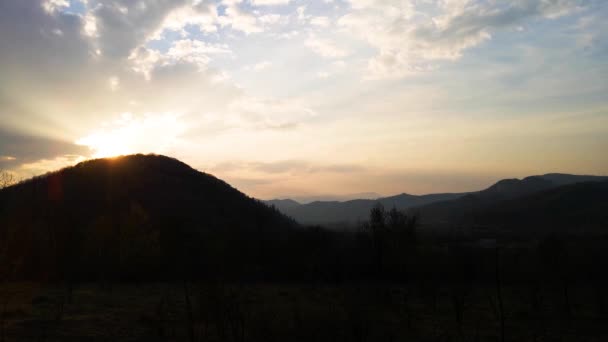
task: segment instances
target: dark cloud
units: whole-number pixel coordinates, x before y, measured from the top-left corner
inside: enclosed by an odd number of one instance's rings
[[[53,159],[60,156],[69,155],[85,155],[89,153],[88,148],[74,144],[70,142],[41,137],[29,136],[7,131],[0,127],[0,168],[5,169],[13,169],[24,164],[34,162],[43,159]]]
[[[468,6],[463,12],[451,17],[445,26],[437,31],[435,23],[419,27],[412,33],[416,38],[440,44],[459,46],[466,45],[467,41],[491,30],[515,26],[533,17],[543,16],[551,18],[563,15],[576,9],[578,5],[590,1],[566,0],[551,0],[547,1],[526,0],[512,1],[510,5],[497,6],[494,4],[486,5]]]
[[[45,11],[41,5],[41,1],[29,0],[10,0],[0,2],[0,60],[1,58],[0,69],[3,73],[2,79],[8,75],[19,74],[21,79],[26,75],[30,75],[32,82],[40,82],[48,79],[58,81],[70,76],[76,76],[77,73],[67,74],[63,72],[67,69],[77,70],[89,62],[92,49],[90,42],[82,35],[83,19],[77,15],[59,12],[49,13]]]
[[[161,25],[162,21],[171,10],[187,3],[185,0],[152,0],[142,1],[120,0],[109,2],[105,2],[97,1],[88,5],[94,8],[93,14],[96,20],[100,46],[103,53],[108,56],[115,58],[123,58],[128,56],[132,50],[146,41],[150,34],[156,30]]]

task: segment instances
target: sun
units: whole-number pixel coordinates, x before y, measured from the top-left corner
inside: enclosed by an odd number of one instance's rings
[[[76,141],[76,144],[89,147],[93,152],[92,158],[105,158],[112,157],[134,153],[134,144],[137,139],[138,128],[136,123],[130,120],[131,117],[124,114],[122,115],[128,119],[119,122],[112,127],[105,127],[94,132]]]
[[[128,145],[128,141],[123,138],[117,137],[113,134],[102,133],[98,133],[87,136],[81,139],[76,142],[77,144],[89,147],[93,152],[93,157],[98,158],[102,158],[113,157],[132,153],[132,152]]]
[[[173,146],[177,138],[186,129],[183,125],[177,121],[177,117],[173,114],[149,115],[142,118],[135,118],[129,113],[124,113],[120,119],[115,121],[112,125],[105,126],[83,137],[75,142],[77,145],[86,146],[91,149],[93,158],[106,158],[137,153],[161,153]]]

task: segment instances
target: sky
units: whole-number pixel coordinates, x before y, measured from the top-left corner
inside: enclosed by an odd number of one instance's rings
[[[0,168],[26,178],[93,158],[135,153],[158,153],[175,157],[202,171],[213,174],[251,196],[262,198],[348,196],[366,193],[389,195],[405,192],[414,194],[479,190],[500,179],[555,172],[608,175],[608,2],[601,0],[213,0],[0,0]]]

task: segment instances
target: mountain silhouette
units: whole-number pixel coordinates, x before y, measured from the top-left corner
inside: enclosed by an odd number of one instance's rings
[[[544,230],[549,230],[553,232],[557,229],[566,229],[582,232],[586,229],[600,228],[605,229],[608,224],[608,181],[588,181],[588,182],[569,184],[507,200],[501,201],[479,211],[474,211],[469,215],[468,220],[481,225],[494,226],[502,226],[512,228],[534,228],[535,233],[540,233]]]
[[[458,198],[465,195],[460,193],[452,193],[421,195],[413,195],[404,193],[394,196],[380,198],[376,200],[364,199],[360,199],[341,202],[339,201],[317,201],[305,204],[301,204],[290,199],[265,201],[267,204],[272,205],[285,214],[304,224],[353,224],[367,219],[371,208],[377,203],[381,203],[386,208],[396,208],[402,210],[435,202]]]
[[[394,196],[379,198],[375,200],[365,199],[360,199],[345,201],[317,201],[305,204],[289,199],[271,200],[265,202],[273,206],[285,214],[304,224],[352,225],[362,221],[367,220],[370,209],[377,203],[381,203],[386,209],[394,207],[400,210],[412,209],[420,215],[426,223],[453,223],[474,211],[478,212],[502,201],[512,199],[569,184],[607,180],[608,177],[600,176],[576,175],[553,173],[544,175],[532,176],[521,179],[504,179],[481,191],[466,193],[445,193],[422,195],[401,194]]]
[[[265,203],[276,208],[281,211],[286,210],[297,207],[302,205],[302,204],[294,200],[290,199],[272,199],[274,200],[269,200],[265,201]]]
[[[508,179],[502,180],[484,190],[466,195],[457,199],[429,204],[415,209],[426,223],[445,223],[454,224],[479,222],[477,218],[484,217],[483,223],[502,224],[497,220],[490,220],[491,217],[498,218],[497,213],[506,212],[506,208],[512,208],[512,215],[508,221],[513,222],[522,217],[557,217],[563,214],[553,211],[561,205],[550,201],[578,201],[593,208],[597,203],[598,196],[594,196],[594,192],[602,192],[608,177],[600,176],[585,176],[561,174],[546,174],[548,175],[532,176],[521,179]],[[536,208],[533,202],[535,198],[541,203],[546,203],[546,208]],[[583,196],[584,192],[570,191],[579,188],[589,191],[590,196]]]
[[[175,159],[158,155],[132,155],[114,158],[92,160],[29,180],[0,191],[0,251],[6,259],[14,262],[0,272],[28,273],[38,275],[48,272],[65,271],[66,258],[76,258],[91,265],[116,259],[113,267],[122,267],[127,274],[138,269],[137,263],[154,264],[153,260],[167,259],[176,252],[195,253],[204,248],[199,242],[213,238],[273,234],[296,226],[295,222],[261,202],[245,195],[218,178],[198,171]],[[218,242],[207,248],[230,248]]]

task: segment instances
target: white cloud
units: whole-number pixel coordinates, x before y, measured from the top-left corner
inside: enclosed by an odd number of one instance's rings
[[[98,37],[97,22],[95,16],[94,16],[89,13],[87,13],[84,17],[84,23],[83,30],[85,35],[94,38]]]
[[[45,0],[42,2],[42,6],[47,13],[52,13],[54,12],[69,7],[70,5],[69,1],[65,0]]]
[[[241,31],[247,34],[255,33],[259,33],[264,31],[263,27],[258,23],[258,18],[254,15],[248,12],[242,10],[236,3],[227,7],[225,11],[227,15],[219,17],[219,21],[222,26],[230,26],[233,30]]]
[[[298,7],[297,6],[296,11],[298,20],[303,21],[305,21],[310,18],[310,15],[305,14],[307,6],[306,5],[302,5]]]
[[[304,43],[304,45],[320,56],[328,58],[340,58],[349,55],[348,51],[337,46],[331,41],[326,39],[319,38],[311,34]]]
[[[286,5],[290,3],[292,1],[290,0],[250,0],[253,5],[258,6],[262,6],[281,5]]]
[[[230,103],[229,107],[232,119],[232,124],[236,126],[241,126],[246,125],[256,129],[274,129],[278,130],[295,128],[303,121],[315,116],[316,112],[300,100],[296,99],[262,99],[254,97],[245,96],[241,97]]]
[[[192,6],[188,5],[177,8],[169,12],[158,29],[153,33],[150,39],[161,39],[164,30],[180,32],[184,32],[185,27],[189,25],[197,26],[201,32],[217,32],[218,18],[217,8],[212,4],[207,4],[206,2],[202,2],[197,5]],[[187,35],[185,32],[183,35]]]
[[[435,66],[434,61],[459,59],[466,50],[490,39],[494,31],[505,28],[517,27],[524,21],[534,17],[555,18],[576,11],[580,2],[575,0],[523,0],[506,3],[494,1],[447,0],[437,2],[432,10],[428,9],[433,3],[424,3],[424,11],[418,7],[419,2],[398,0],[350,0],[352,11],[341,17],[338,22],[341,27],[351,33],[362,38],[378,50],[378,54],[369,61],[369,69],[375,78],[400,77],[424,70],[432,70]]]
[[[174,41],[166,53],[151,49],[141,47],[133,51],[129,58],[133,70],[144,75],[146,79],[150,79],[150,73],[156,67],[179,63],[189,63],[197,66],[199,70],[205,70],[211,59],[210,55],[221,54],[232,54],[232,52],[226,44],[212,44],[198,40],[186,39]]]
[[[272,66],[272,63],[268,61],[264,61],[254,65],[252,68],[252,70],[257,71],[261,71],[267,69]]]
[[[262,24],[267,25],[274,25],[280,23],[284,18],[279,14],[265,14],[260,16],[259,15],[258,19]]]
[[[328,17],[322,16],[318,16],[310,19],[310,24],[314,26],[324,27],[325,28],[329,26],[330,26],[330,21]]]
[[[197,40],[186,39],[184,40],[174,41],[171,47],[166,54],[167,57],[175,61],[184,61],[195,64],[202,68],[206,67],[210,59],[209,55],[216,54],[230,54],[232,53],[226,44],[211,44]]]

